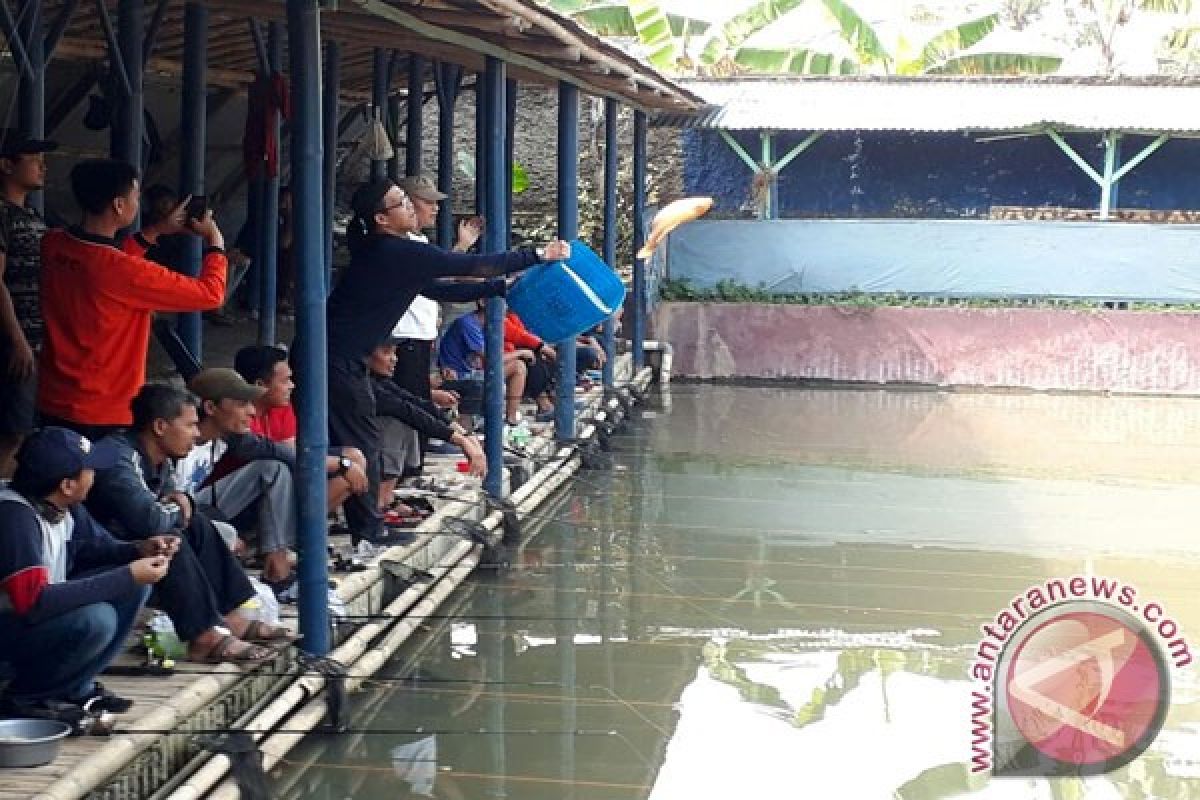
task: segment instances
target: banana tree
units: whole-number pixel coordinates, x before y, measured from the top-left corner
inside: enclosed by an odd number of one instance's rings
[[[549,0],[547,4],[600,34],[637,37],[650,53],[649,60],[657,67],[674,72],[751,72],[765,74],[927,74],[1047,73],[1057,69],[1062,59],[1056,56],[988,49],[985,40],[999,24],[998,12],[929,33],[913,44],[912,30],[907,26],[889,40],[861,15],[851,0],[760,0],[716,24],[665,13],[661,4],[652,0]],[[809,32],[802,40],[779,48],[754,45],[754,37],[784,19]],[[1185,0],[1144,0],[1148,2],[1181,2]]]

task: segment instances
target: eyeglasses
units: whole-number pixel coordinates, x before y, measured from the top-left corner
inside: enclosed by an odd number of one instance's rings
[[[406,195],[402,200],[396,203],[384,206],[380,208],[378,213],[387,213],[396,208],[412,208],[413,206],[411,199]]]

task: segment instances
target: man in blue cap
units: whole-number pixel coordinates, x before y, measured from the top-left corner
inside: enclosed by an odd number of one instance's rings
[[[162,579],[179,542],[174,537],[158,536],[132,543],[118,541],[92,519],[82,504],[92,486],[96,469],[110,468],[116,464],[116,451],[67,429],[48,427],[27,436],[17,456],[17,468],[10,486],[0,490],[0,640],[0,661],[9,665],[14,676],[4,693],[2,712],[34,716],[61,703],[79,706],[88,711],[127,712],[133,701],[108,693],[95,679],[120,652],[152,585]]]

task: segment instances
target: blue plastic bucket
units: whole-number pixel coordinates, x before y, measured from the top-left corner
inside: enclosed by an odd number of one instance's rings
[[[615,313],[622,305],[625,295],[625,287],[617,274],[598,255],[581,241],[571,241],[571,256],[568,260],[541,264],[527,271],[508,293],[508,304],[530,331],[547,342],[556,342],[570,339],[592,328]]]

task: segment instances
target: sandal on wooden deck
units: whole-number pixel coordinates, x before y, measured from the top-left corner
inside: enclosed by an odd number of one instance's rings
[[[260,620],[251,620],[247,626],[240,638],[248,642],[291,644],[298,641],[302,638],[302,634],[297,633],[284,626],[268,624]]]
[[[278,651],[259,645],[250,643],[229,634],[221,637],[213,647],[203,654],[198,656],[189,655],[189,660],[198,663],[219,664],[223,663],[246,664],[260,664],[268,662],[278,655]],[[239,642],[246,646],[239,650],[235,648]]]

